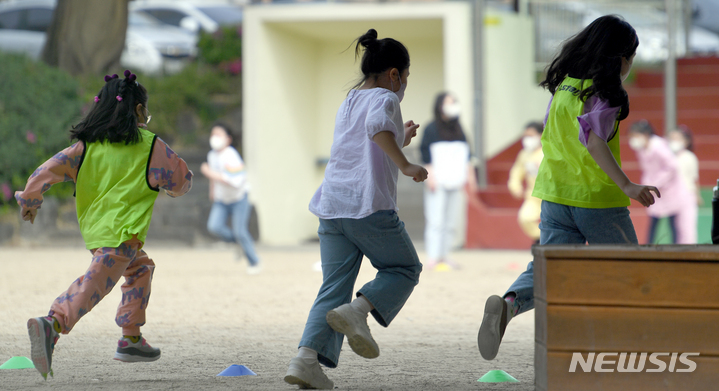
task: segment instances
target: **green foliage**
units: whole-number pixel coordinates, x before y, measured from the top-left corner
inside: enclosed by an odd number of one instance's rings
[[[168,141],[186,145],[191,145],[201,138],[207,138],[209,125],[232,109],[240,106],[241,80],[227,75],[203,64],[191,63],[179,73],[170,76],[160,77],[137,78],[147,88],[149,96],[148,108],[152,114],[152,121],[149,126],[150,130],[156,133]],[[229,97],[224,105],[215,103],[215,98],[218,94]],[[195,123],[186,123],[193,119],[199,121]]]
[[[79,96],[77,82],[67,73],[19,55],[0,53],[0,141],[0,186],[14,191],[23,189],[28,178],[37,167],[56,153],[70,145],[69,132],[72,124],[78,120],[83,102]],[[61,197],[71,195],[74,189],[68,185],[56,185],[47,194]],[[14,200],[0,190],[0,204],[14,204]]]
[[[198,47],[200,54],[200,59],[209,64],[218,65],[235,61],[241,59],[242,43],[241,32],[238,27],[222,27],[213,34],[202,32],[198,43]]]

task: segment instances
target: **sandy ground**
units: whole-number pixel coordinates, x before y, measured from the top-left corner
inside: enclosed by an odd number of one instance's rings
[[[0,390],[291,390],[297,388],[282,381],[288,362],[294,356],[308,312],[321,282],[321,274],[311,268],[319,258],[319,247],[314,245],[291,248],[259,248],[265,269],[259,276],[247,276],[244,262],[236,262],[231,250],[154,247],[149,243],[146,250],[157,264],[144,335],[152,345],[162,349],[162,359],[152,363],[125,364],[112,359],[120,331],[114,323],[114,312],[120,298],[120,289],[116,289],[76,325],[72,333],[59,339],[53,359],[54,378],[44,381],[35,369],[0,370]],[[370,316],[370,327],[381,350],[380,358],[368,360],[355,355],[345,341],[338,369],[324,369],[339,390],[533,390],[534,311],[512,320],[497,358],[489,362],[482,359],[477,350],[476,337],[486,296],[503,292],[531,259],[529,252],[487,251],[456,252],[454,259],[463,267],[458,271],[423,271],[420,283],[402,311],[388,329],[381,327]],[[81,249],[48,249],[0,248],[0,364],[14,356],[29,356],[30,350],[26,327],[27,318],[46,314],[53,299],[87,269],[90,253]],[[519,383],[479,383],[478,378],[494,368],[504,370],[518,379]],[[259,376],[221,377],[215,376],[231,364],[244,364]],[[374,269],[365,261],[357,283],[357,288],[374,277]]]

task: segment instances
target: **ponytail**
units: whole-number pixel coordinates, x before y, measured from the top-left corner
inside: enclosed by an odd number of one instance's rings
[[[391,38],[378,39],[378,32],[374,29],[369,29],[365,34],[356,39],[355,54],[355,58],[359,57],[361,46],[364,50],[361,61],[361,65],[362,79],[352,88],[355,88],[359,86],[371,77],[375,76],[391,68],[396,68],[401,73],[410,66],[410,61],[409,53],[404,45],[398,41]]]

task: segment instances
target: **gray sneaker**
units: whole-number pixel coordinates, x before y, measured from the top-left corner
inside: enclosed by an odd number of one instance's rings
[[[371,359],[379,356],[380,352],[377,344],[371,335],[370,330],[367,324],[367,318],[368,314],[363,314],[357,311],[348,304],[345,304],[327,312],[326,320],[332,329],[343,334],[347,337],[349,345],[355,353],[365,358]]]
[[[159,348],[154,348],[147,343],[144,337],[140,336],[140,340],[136,343],[133,343],[130,339],[123,336],[122,338],[118,340],[118,347],[113,359],[124,362],[146,362],[155,361],[159,359],[161,355],[161,352]]]
[[[288,370],[283,380],[289,384],[298,385],[300,389],[333,389],[334,383],[325,375],[320,366],[318,361],[315,360],[313,364],[307,364],[301,357],[296,357],[291,359]]]
[[[479,329],[478,336],[478,348],[483,358],[487,360],[493,360],[496,356],[507,325],[507,318],[508,304],[501,296],[493,295],[488,298],[486,302],[483,320]]]
[[[54,319],[51,317],[39,317],[29,319],[27,323],[28,332],[31,343],[31,358],[35,367],[40,373],[42,377],[46,380],[49,373],[53,377],[52,364],[52,356],[56,342],[59,338],[59,334],[54,330],[53,325]]]

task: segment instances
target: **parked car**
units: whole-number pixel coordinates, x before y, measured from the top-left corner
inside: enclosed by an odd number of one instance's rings
[[[131,12],[128,19],[125,47],[120,60],[122,66],[152,74],[160,73],[164,71],[172,72],[180,68],[178,63],[195,56],[197,52],[196,44],[197,37],[181,29],[166,25],[145,14]],[[46,31],[50,24],[57,0],[25,0],[21,1],[0,2],[0,50],[4,51],[24,53],[34,59],[39,59],[46,40]]]
[[[205,1],[201,2],[158,0],[138,0],[130,3],[130,9],[147,13],[158,19],[162,22],[170,25],[183,28],[194,33],[200,30],[211,33],[215,32],[220,26],[240,25],[242,21],[243,11],[241,6],[237,3],[226,1]]]

